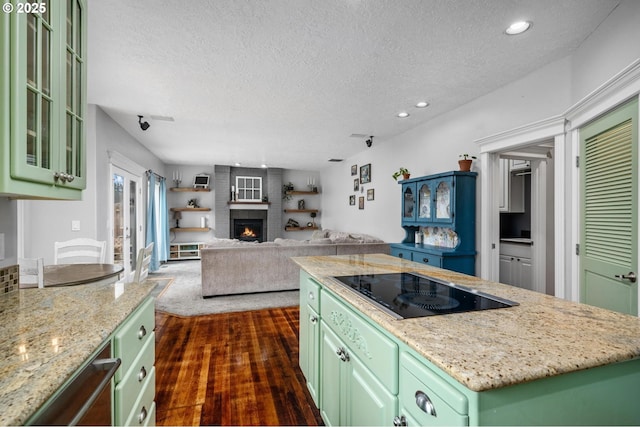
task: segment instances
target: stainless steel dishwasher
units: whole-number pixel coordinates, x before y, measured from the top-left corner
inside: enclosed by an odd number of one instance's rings
[[[111,380],[122,361],[118,358],[111,358],[111,344],[109,341],[88,364],[50,400],[36,414],[27,424],[34,425],[112,425],[111,396]]]

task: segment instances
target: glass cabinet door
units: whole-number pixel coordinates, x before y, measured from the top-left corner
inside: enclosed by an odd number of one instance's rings
[[[61,145],[61,168],[67,174],[77,178],[78,182],[84,182],[84,135],[85,95],[84,90],[85,86],[83,34],[85,24],[84,19],[84,5],[80,0],[67,0],[66,4],[65,57],[65,116],[64,141]],[[74,181],[69,182],[69,186],[74,186]]]
[[[58,13],[50,9],[48,2],[43,2],[43,13],[11,14],[11,49],[12,53],[11,86],[12,93],[11,106],[12,171],[14,176],[32,181],[49,184],[53,182],[54,166],[58,161],[58,154],[53,146],[58,125],[52,116],[56,106],[56,95],[52,73],[57,65],[54,41],[59,19]]]
[[[402,191],[403,189],[402,210],[403,208],[402,217],[402,222],[411,221],[415,221],[416,217],[416,208],[415,183],[410,183],[408,184],[403,184]]]
[[[10,72],[11,90],[11,176],[17,179],[46,184],[54,184],[75,189],[85,189],[84,120],[86,99],[85,92],[85,47],[83,42],[86,38],[84,23],[86,12],[83,0],[45,1],[31,4],[34,13],[12,13],[10,34],[11,68]]]
[[[432,215],[432,198],[431,196],[432,192],[428,182],[423,183],[418,183],[419,188],[418,191],[418,205],[419,209],[418,214],[418,220],[430,220]]]
[[[452,199],[452,181],[448,179],[436,182],[435,215],[435,221],[442,222],[451,222],[453,217],[452,212],[453,212]]]

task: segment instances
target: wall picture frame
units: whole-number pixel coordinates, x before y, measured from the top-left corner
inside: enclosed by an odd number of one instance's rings
[[[355,204],[355,197],[357,196],[353,195],[350,195],[349,198],[349,205],[354,206],[355,206],[356,202]]]
[[[356,176],[358,173],[358,169],[357,165],[352,165],[351,168],[351,176]]]
[[[360,167],[360,182],[361,184],[370,183],[371,181],[371,165],[370,163]]]
[[[374,200],[374,189],[367,189],[367,201],[371,201]]]
[[[360,196],[362,197],[359,197],[359,209],[362,210],[364,209],[365,200],[364,196]]]
[[[353,191],[359,191],[359,184],[360,182],[358,178],[354,179],[353,187]]]

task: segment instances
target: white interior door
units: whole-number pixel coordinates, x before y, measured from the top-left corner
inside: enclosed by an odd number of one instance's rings
[[[111,245],[110,251],[113,255],[113,262],[124,266],[124,278],[129,282],[135,271],[136,265],[136,255],[139,249],[144,246],[142,220],[143,202],[141,182],[143,178],[132,174],[112,164],[111,183],[112,217],[111,225],[112,233]]]

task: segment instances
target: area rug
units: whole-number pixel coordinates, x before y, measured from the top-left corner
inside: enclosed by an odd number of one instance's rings
[[[190,316],[255,310],[269,308],[294,306],[299,304],[299,291],[290,291],[237,295],[203,298],[201,288],[200,261],[178,261],[168,263],[162,266],[159,271],[149,275],[149,279],[159,281],[158,287],[170,280],[156,298],[156,310],[181,316]]]

